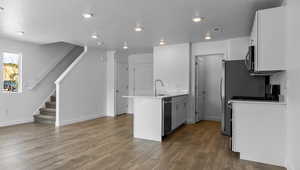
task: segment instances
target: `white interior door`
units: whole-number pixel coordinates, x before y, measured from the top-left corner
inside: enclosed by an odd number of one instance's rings
[[[220,87],[222,76],[222,55],[208,55],[210,56],[205,56],[203,57],[204,71],[204,89],[205,93],[204,102],[204,119],[207,120],[213,120],[220,121],[222,116],[222,107],[220,95],[221,91],[221,85]]]
[[[141,95],[153,95],[153,64],[147,63],[139,63],[141,64],[136,64],[134,68],[134,74],[133,79],[134,77],[133,84],[134,84],[133,91],[134,95],[138,96]]]
[[[122,63],[117,63],[117,77],[116,100],[116,107],[117,115],[125,113],[129,112],[128,111],[128,99],[123,97],[128,95],[129,79],[128,67],[128,63],[124,63],[120,62]]]
[[[203,119],[204,111],[205,90],[204,87],[204,74],[205,66],[202,57],[196,57],[195,70],[195,74],[196,78],[195,79],[195,112],[196,110],[195,116],[196,122],[198,122]]]

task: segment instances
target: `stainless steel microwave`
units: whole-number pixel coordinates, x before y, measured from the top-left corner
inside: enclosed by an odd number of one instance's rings
[[[255,46],[249,46],[248,51],[246,56],[245,61],[246,66],[249,71],[250,72],[254,72],[255,70]]]

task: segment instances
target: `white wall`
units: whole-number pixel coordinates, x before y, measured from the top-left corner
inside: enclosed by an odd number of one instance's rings
[[[143,54],[137,54],[131,55],[128,57],[129,63],[129,95],[153,95],[153,54],[151,53],[145,53]],[[133,104],[132,99],[128,99],[129,101],[128,113],[133,113]],[[142,86],[142,88],[134,86],[137,85]],[[135,89],[138,88],[140,89]]]
[[[59,126],[91,119],[93,119],[104,116],[106,111],[106,64],[105,60],[106,56],[106,52],[95,48],[88,48],[87,51],[81,59],[64,78],[60,81],[59,86],[59,92],[57,93],[59,112]]]
[[[239,60],[244,59],[248,51],[249,44],[250,38],[248,37],[243,37],[241,38],[237,38],[228,40],[228,55],[226,59],[231,60]]]
[[[299,90],[300,84],[300,77],[299,79],[300,71],[300,57],[299,52],[300,38],[300,22],[299,18],[300,14],[300,0],[287,0],[287,31],[288,35],[287,44],[287,66],[288,70],[287,72],[288,96],[287,101],[288,105],[288,109],[287,118],[288,116],[287,125],[287,133],[288,131],[287,146],[288,151],[287,160],[287,164],[290,170],[300,170],[300,155],[299,157],[300,149],[300,132],[299,134],[300,126],[300,88]]]
[[[283,98],[286,103],[287,97],[287,72],[283,71],[285,72],[279,72],[274,74],[270,76],[270,83],[273,84],[278,84],[280,85],[280,89],[281,95],[283,95],[284,98]]]
[[[185,44],[180,44],[154,47],[153,60],[153,68],[154,72],[153,76],[154,80],[161,79],[164,83],[164,91],[168,92],[177,91],[182,91],[189,92],[189,75],[190,69],[189,71],[190,63],[190,43],[183,43]]]
[[[41,82],[37,87],[32,90],[30,90],[23,88],[23,92],[19,94],[13,94],[10,96],[9,94],[0,92],[0,126],[4,126],[33,121],[33,114],[44,101],[47,97],[55,88],[54,81],[58,76],[59,70],[49,74],[46,79]],[[0,40],[0,53],[4,52],[19,53],[23,53],[23,64],[22,62],[23,70],[23,87],[25,83],[32,80],[36,78],[37,74],[45,71],[44,69],[49,67],[50,64],[58,60],[58,58],[64,59],[63,58],[74,46],[69,44],[63,43],[59,43],[44,45],[39,45],[31,43],[23,42],[2,38]],[[1,70],[2,64],[0,60],[0,68]],[[2,83],[2,76],[0,76],[0,79]]]

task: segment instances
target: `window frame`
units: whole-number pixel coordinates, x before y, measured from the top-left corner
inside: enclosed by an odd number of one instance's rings
[[[20,52],[10,52],[4,51],[6,52],[1,52],[1,63],[0,61],[1,65],[0,67],[1,71],[0,69],[1,79],[0,78],[1,82],[1,91],[2,93],[13,94],[18,94],[23,92],[23,66],[22,68],[23,61],[22,63],[23,54]],[[19,77],[18,88],[16,92],[9,91],[5,91],[3,87],[4,83],[3,70],[4,63],[3,62],[4,54],[6,53],[18,55],[19,58],[18,59],[19,75]]]

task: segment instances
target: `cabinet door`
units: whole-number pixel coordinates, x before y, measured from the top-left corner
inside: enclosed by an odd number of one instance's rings
[[[175,97],[173,98],[172,115],[172,130],[176,129],[178,127],[184,123],[186,122],[186,114],[187,106],[186,97],[184,96],[178,96],[180,97]]]
[[[182,104],[181,100],[180,100],[177,105],[176,120],[176,128],[180,126],[181,117],[182,113]]]
[[[258,34],[258,13],[256,13],[252,28],[251,35],[251,41],[250,39],[251,43],[250,41],[251,45],[255,46],[254,47],[255,51],[254,50],[255,61],[254,65],[255,71],[259,71],[257,70],[258,66],[258,36],[257,38]]]
[[[179,108],[178,104],[179,106],[178,101],[178,97],[173,97],[172,100],[172,130],[176,129],[177,127],[177,119],[178,109]]]
[[[234,152],[238,152],[237,145],[236,147],[237,142],[237,138],[236,133],[237,132],[236,125],[237,123],[236,122],[235,113],[236,115],[235,110],[235,108],[232,107],[232,151]]]
[[[186,109],[187,105],[186,102],[186,98],[184,97],[183,96],[180,104],[180,113],[178,122],[179,126],[183,124],[186,120]]]
[[[186,122],[187,103],[187,99],[186,96],[181,96],[180,98],[178,111],[177,116],[178,114],[177,119],[177,126],[179,126]]]
[[[186,122],[187,112],[187,98],[185,97],[183,97],[182,102],[181,112],[180,116],[179,125],[181,125],[185,123]]]
[[[258,64],[257,71],[268,71],[285,70],[284,58],[285,54],[285,24],[285,16],[284,7],[275,8],[258,11],[257,15],[258,25],[258,31],[257,35],[258,39],[257,45],[258,52],[257,57],[258,55]]]

